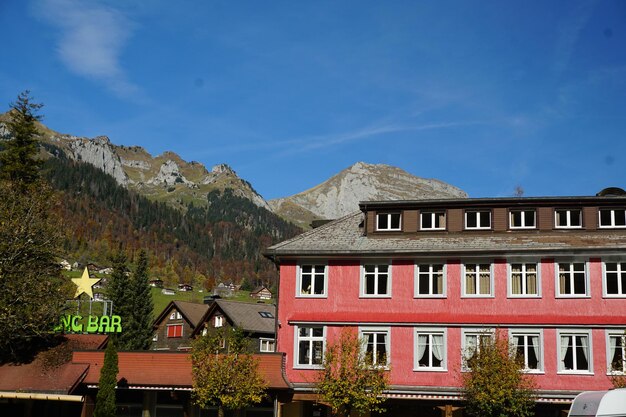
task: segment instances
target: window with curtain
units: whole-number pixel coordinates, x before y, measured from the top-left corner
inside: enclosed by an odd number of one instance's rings
[[[515,347],[516,357],[520,362],[524,364],[524,368],[529,371],[537,371],[542,370],[543,366],[541,362],[541,348],[542,350],[540,333],[521,332],[511,332],[511,337],[514,347]]]
[[[492,295],[491,274],[491,264],[465,264],[464,291],[464,295],[483,296],[488,296]]]
[[[615,262],[612,263],[608,262],[605,265],[605,282],[606,294],[611,296],[626,296],[626,262],[619,263]]]
[[[445,212],[438,211],[434,212],[424,211],[420,213],[420,230],[444,230],[446,226],[445,219]]]
[[[307,264],[299,266],[299,275],[298,296],[303,296],[320,297],[326,295],[326,265],[321,264],[315,265]]]
[[[487,343],[492,343],[494,337],[492,331],[485,330],[481,331],[475,330],[477,331],[463,331],[462,358],[462,366],[463,370],[471,370],[469,363],[476,354],[480,352],[481,347]]]
[[[626,353],[624,348],[626,340],[626,334],[622,332],[615,334],[609,334],[609,342],[607,358],[608,360],[608,369],[613,372],[620,373],[626,373]]]
[[[362,267],[362,295],[367,296],[389,296],[390,292],[391,276],[390,278],[391,269],[389,264],[364,264]]]
[[[585,262],[574,262],[572,263],[558,263],[558,269],[559,283],[558,287],[560,296],[583,296],[587,295],[587,288],[585,266]]]
[[[444,264],[418,264],[416,267],[415,297],[428,296],[444,296],[444,287],[445,283],[444,278]]]
[[[446,368],[446,357],[445,334],[443,331],[431,331],[417,330],[416,335],[416,350],[415,355],[416,365],[416,369],[421,370],[440,370]]]
[[[513,296],[538,296],[538,263],[510,263],[510,294]]]
[[[364,352],[368,363],[375,366],[387,366],[389,363],[389,329],[360,329],[361,338],[364,342]]]
[[[589,334],[576,334],[560,333],[560,365],[559,369],[562,371],[589,371],[590,367],[589,358],[591,358],[589,344]]]

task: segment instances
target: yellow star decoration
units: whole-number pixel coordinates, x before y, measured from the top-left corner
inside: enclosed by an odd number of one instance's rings
[[[85,269],[81,277],[82,278],[72,278],[73,283],[78,287],[75,294],[75,298],[78,298],[82,293],[86,293],[92,300],[93,296],[92,286],[96,284],[101,279],[95,278],[89,278],[89,272],[86,266]]]

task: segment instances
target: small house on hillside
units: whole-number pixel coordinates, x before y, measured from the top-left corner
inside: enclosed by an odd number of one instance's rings
[[[189,350],[191,346],[191,336],[209,309],[209,305],[182,301],[171,301],[156,319],[153,326],[155,331],[152,346],[153,350]]]
[[[163,281],[160,279],[153,279],[149,281],[149,285],[152,287],[159,288],[163,288]]]
[[[193,291],[193,286],[189,284],[178,284],[178,290],[184,292]]]
[[[268,304],[251,303],[232,301],[217,299],[210,306],[202,320],[202,324],[196,327],[194,331],[194,336],[209,332],[222,327],[237,327],[243,330],[246,335],[253,340],[253,346],[255,352],[275,352],[275,322],[276,306]]]
[[[270,300],[272,297],[272,292],[265,286],[261,286],[259,287],[258,287],[250,293],[250,297],[260,300]]]
[[[167,288],[163,288],[161,291],[162,294],[165,295],[175,295],[175,290],[173,289]]]

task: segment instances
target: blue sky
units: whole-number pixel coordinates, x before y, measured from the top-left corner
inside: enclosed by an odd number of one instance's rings
[[[114,144],[141,145],[154,156],[168,150],[208,166],[226,162],[268,199],[297,193],[317,184],[358,161],[395,165],[417,176],[440,179],[468,191],[471,197],[508,196],[520,185],[528,196],[559,195],[592,195],[606,186],[626,186],[626,1],[582,1],[360,1],[62,0],[0,0],[0,36],[4,39],[0,77],[0,110],[5,111],[20,91],[27,89],[44,105],[45,124],[58,131],[88,137],[107,134]]]

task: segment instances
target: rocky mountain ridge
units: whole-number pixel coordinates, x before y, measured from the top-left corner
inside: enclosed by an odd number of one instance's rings
[[[424,199],[467,198],[467,194],[458,188],[436,179],[429,179],[417,177],[399,168],[383,164],[369,164],[362,162],[358,162],[322,183],[308,190],[289,197],[270,200],[269,204],[276,213],[294,221],[299,221],[294,217],[306,212],[309,217],[321,219],[334,219],[348,214],[357,210],[359,201],[376,200],[407,200]]]

